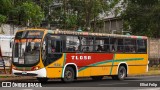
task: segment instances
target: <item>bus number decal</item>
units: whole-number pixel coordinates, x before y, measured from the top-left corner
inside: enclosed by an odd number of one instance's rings
[[[71,59],[74,60],[91,60],[91,56],[71,56]]]

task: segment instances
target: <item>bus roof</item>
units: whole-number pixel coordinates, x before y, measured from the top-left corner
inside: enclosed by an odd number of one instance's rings
[[[41,29],[35,29],[31,28],[29,29],[25,29],[28,30],[34,30],[47,31],[47,33],[54,34],[62,34],[67,35],[65,34],[70,35],[76,35],[91,36],[99,36],[110,37],[114,37],[119,38],[117,37],[122,38],[128,38],[143,39],[147,39],[147,36],[142,36],[128,35],[114,34],[102,33],[98,33],[84,32],[85,31],[80,32],[74,31],[64,30],[60,29],[62,30],[57,29],[55,30]],[[23,30],[20,30],[17,32],[21,31],[25,31]]]
[[[111,37],[115,37],[119,38],[117,37],[122,38],[129,38],[142,39],[147,39],[147,37],[145,36],[139,36],[131,35],[127,35],[113,34],[102,33],[98,33],[84,32],[78,32],[74,31],[60,30],[61,31],[57,30],[48,30],[48,33],[55,34],[64,34],[73,35],[77,35],[90,36],[98,36]]]

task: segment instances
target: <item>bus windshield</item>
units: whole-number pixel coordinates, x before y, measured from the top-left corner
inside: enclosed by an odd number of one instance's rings
[[[17,66],[32,66],[38,63],[39,62],[40,50],[41,41],[43,33],[44,32],[38,31],[22,31],[24,32],[19,32],[16,34],[14,46],[13,51],[13,64]]]

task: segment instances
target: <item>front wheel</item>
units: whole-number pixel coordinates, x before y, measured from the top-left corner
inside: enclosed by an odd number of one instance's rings
[[[74,81],[75,75],[75,73],[72,67],[68,66],[68,68],[67,66],[64,72],[64,78],[62,78],[62,81],[65,82],[70,82]]]

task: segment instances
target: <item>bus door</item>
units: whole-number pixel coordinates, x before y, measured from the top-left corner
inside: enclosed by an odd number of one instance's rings
[[[61,63],[59,63],[59,60],[62,56],[62,50],[63,46],[62,41],[59,37],[58,35],[57,37],[55,36],[53,37],[49,35],[45,38],[47,39],[44,41],[46,43],[45,48],[46,52],[45,56],[46,55],[44,60],[43,61],[45,68],[46,66],[47,73],[47,77],[51,77],[50,78],[58,76],[58,77],[62,75],[61,74],[59,71],[60,68],[57,67],[61,67]]]
[[[62,55],[62,49],[63,45],[62,44],[62,40],[59,38],[53,37],[52,38],[49,34],[44,41],[45,45],[46,46],[42,46],[45,47],[45,52],[46,50],[45,55],[46,56],[41,56],[45,58],[43,58],[44,60],[43,59],[44,62],[44,66],[46,66],[50,64],[59,59]]]

